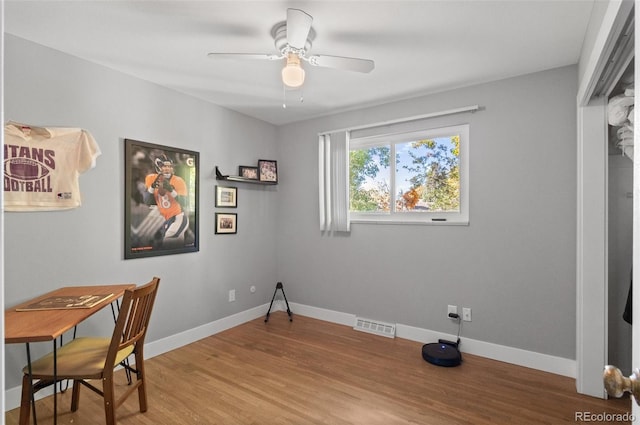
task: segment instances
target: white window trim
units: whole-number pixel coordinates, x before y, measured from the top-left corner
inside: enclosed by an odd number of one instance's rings
[[[454,212],[372,212],[356,212],[350,211],[350,222],[355,223],[394,224],[448,225],[469,225],[469,124],[460,124],[451,126],[400,133],[380,135],[351,139],[349,148],[363,148],[384,145],[393,145],[399,142],[422,139],[428,139],[460,133],[460,212]],[[392,171],[390,185],[394,188],[395,167]]]
[[[484,109],[479,105],[471,105],[464,107],[446,110],[370,124],[326,131],[318,133],[319,139],[319,208],[320,230],[325,234],[331,234],[335,231],[342,232],[350,232],[350,223],[397,224],[461,225],[469,225],[469,168],[468,164],[469,146],[466,146],[466,154],[461,152],[461,161],[465,161],[466,173],[461,172],[461,182],[464,182],[464,188],[461,188],[461,209],[465,212],[461,217],[449,218],[446,213],[441,216],[447,221],[426,221],[423,216],[420,221],[410,222],[406,220],[398,221],[389,219],[383,220],[374,220],[370,218],[366,220],[352,219],[347,207],[346,216],[346,222],[339,225],[333,222],[332,217],[337,212],[335,205],[330,201],[335,197],[348,197],[348,186],[335,185],[331,178],[332,170],[336,170],[336,164],[332,162],[330,134],[347,133],[347,141],[351,131],[357,133],[361,130],[367,132],[377,128],[380,133],[387,129],[416,124],[420,126],[428,119],[465,113],[472,113]]]

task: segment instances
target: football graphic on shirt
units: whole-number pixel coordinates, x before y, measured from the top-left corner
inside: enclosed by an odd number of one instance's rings
[[[6,160],[5,159],[4,170],[4,174],[7,176],[15,179],[28,181],[41,179],[49,174],[49,169],[43,164],[35,160],[28,158],[11,158]]]

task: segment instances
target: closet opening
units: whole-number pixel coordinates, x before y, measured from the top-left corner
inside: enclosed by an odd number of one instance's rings
[[[634,149],[633,143],[634,79],[634,60],[631,60],[608,97],[607,117],[608,121],[607,202],[608,264],[607,311],[608,364],[617,365],[626,377],[632,373],[632,329],[631,292],[633,228],[633,171]]]

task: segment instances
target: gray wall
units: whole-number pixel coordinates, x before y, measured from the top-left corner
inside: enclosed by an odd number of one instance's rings
[[[391,322],[455,334],[457,329],[446,316],[448,304],[473,308],[473,321],[463,325],[462,336],[474,339],[575,360],[576,294],[575,290],[576,184],[576,118],[577,66],[554,70],[330,116],[278,128],[279,157],[281,173],[279,220],[278,273],[287,288],[287,297],[299,303]],[[456,108],[479,103],[483,110],[476,113],[433,119],[434,127],[470,122],[470,226],[430,226],[353,224],[350,236],[321,236],[318,222],[317,133],[330,130]]]
[[[160,339],[265,303],[270,299],[276,281],[275,230],[278,188],[238,184],[238,235],[214,235],[214,167],[218,164],[225,173],[235,173],[238,165],[249,165],[259,158],[277,159],[275,128],[271,125],[40,46],[6,34],[5,59],[5,119],[38,125],[82,127],[90,131],[102,150],[96,167],[79,177],[84,204],[78,209],[59,212],[5,213],[5,306],[10,306],[58,287],[68,285],[120,283],[145,283],[155,275],[162,277],[161,286],[147,341]],[[124,138],[131,138],[200,152],[200,252],[132,260],[123,260]],[[6,389],[19,385],[19,372],[25,361],[24,346],[6,346]],[[99,320],[89,320],[80,328],[80,332],[109,332],[113,325],[109,311],[99,312]],[[227,291],[233,288],[237,290],[237,302],[227,302]],[[250,284],[258,287],[255,295],[249,292]],[[33,350],[51,350],[50,344]]]
[[[9,306],[62,285],[125,282],[144,283],[154,275],[162,276],[162,285],[148,340],[154,341],[270,301],[275,281],[284,281],[289,301],[449,333],[457,331],[446,317],[447,303],[473,308],[473,322],[465,324],[461,336],[571,359],[575,359],[575,255],[576,129],[575,105],[577,70],[575,66],[335,115],[279,128],[8,35],[5,52],[5,118],[40,125],[79,126],[92,132],[103,152],[96,167],[80,177],[84,203],[80,209],[62,212],[5,214],[5,306]],[[350,236],[321,236],[318,224],[317,132],[459,107],[479,103],[484,109],[474,114],[433,119],[434,125],[471,123],[470,226],[419,226],[354,224]],[[123,261],[123,138],[130,138],[200,151],[200,253]],[[280,185],[267,187],[239,184],[238,235],[214,236],[214,165],[228,173],[259,158],[278,159]],[[6,388],[18,385],[19,369],[24,362],[23,347],[6,347]],[[109,333],[110,315],[103,311],[102,321],[89,321],[81,331]],[[236,288],[238,301],[227,303],[227,290]],[[249,285],[257,285],[257,294],[249,294]]]

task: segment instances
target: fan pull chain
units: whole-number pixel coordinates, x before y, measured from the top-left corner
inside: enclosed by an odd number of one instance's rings
[[[286,88],[283,82],[282,86],[283,90],[283,103],[282,105],[283,109],[286,109]]]
[[[287,107],[286,94],[287,90],[285,85],[283,83],[283,101],[282,105],[283,109],[286,109]],[[304,101],[304,96],[303,89],[300,89],[300,95],[299,99],[300,103],[303,103]]]

